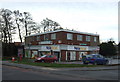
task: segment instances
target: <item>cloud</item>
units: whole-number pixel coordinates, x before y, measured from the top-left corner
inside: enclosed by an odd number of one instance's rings
[[[112,37],[117,41],[118,36],[117,30],[118,32],[118,5],[117,1],[119,0],[28,0],[1,0],[1,3],[4,8],[8,8],[14,10],[19,10],[22,12],[26,11],[31,13],[34,20],[40,23],[43,19],[47,17],[59,23],[62,27],[72,29],[78,30],[84,32],[96,33],[100,34],[101,40],[106,40]]]

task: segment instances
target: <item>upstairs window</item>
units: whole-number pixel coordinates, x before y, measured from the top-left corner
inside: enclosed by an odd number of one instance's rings
[[[55,34],[51,34],[51,39],[54,40],[56,39],[56,34],[54,33]]]
[[[77,40],[82,41],[83,39],[82,40],[83,36],[81,35],[77,35]]]
[[[44,36],[44,40],[48,40],[48,36],[49,38],[48,34],[45,34]]]
[[[67,33],[67,40],[73,40],[73,34],[69,33]]]
[[[40,36],[37,36],[37,41],[40,41]]]
[[[32,41],[35,41],[34,35],[32,38]]]
[[[94,37],[94,42],[97,42],[97,37]]]
[[[86,36],[86,41],[90,42],[88,41],[90,41],[90,36]]]

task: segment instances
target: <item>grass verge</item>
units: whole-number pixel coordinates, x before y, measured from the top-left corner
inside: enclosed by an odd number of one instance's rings
[[[29,59],[24,59],[21,61],[17,60],[12,63],[25,64],[34,66],[38,66],[49,67],[59,68],[63,68],[72,67],[70,68],[77,67],[95,67],[99,65],[91,65],[77,64],[65,64],[51,63],[44,63],[38,62],[40,63],[34,62],[33,61],[35,60]]]

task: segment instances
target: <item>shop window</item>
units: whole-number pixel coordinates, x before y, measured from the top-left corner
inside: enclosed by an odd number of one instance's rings
[[[77,40],[82,41],[83,36],[81,35],[77,35]]]
[[[76,60],[76,52],[70,52],[70,60]]]
[[[54,33],[55,34],[51,34],[51,39],[56,39],[56,34]]]
[[[67,33],[67,40],[72,40],[73,38],[73,34],[69,33]]]
[[[86,41],[90,41],[90,36],[86,36]]]
[[[38,53],[37,51],[32,51],[32,58],[33,58],[37,57]]]

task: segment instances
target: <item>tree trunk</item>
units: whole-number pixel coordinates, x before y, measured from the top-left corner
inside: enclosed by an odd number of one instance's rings
[[[22,37],[21,36],[19,24],[17,23],[17,19],[16,22],[18,28],[19,36],[21,42],[22,44]]]
[[[26,35],[26,37],[28,32],[27,27],[27,23],[25,19],[25,25]]]
[[[8,26],[8,21],[6,17],[7,16],[3,16],[4,20],[5,20],[5,24],[4,35],[4,40],[6,44],[8,42],[7,38]]]
[[[4,35],[3,33],[4,37],[3,35],[4,39],[3,41],[6,43],[7,43],[6,36],[7,38],[6,31],[4,29],[3,31]]]
[[[8,39],[8,43],[11,43],[10,37],[11,39],[10,31],[10,25],[8,25],[9,28],[7,29]]]

